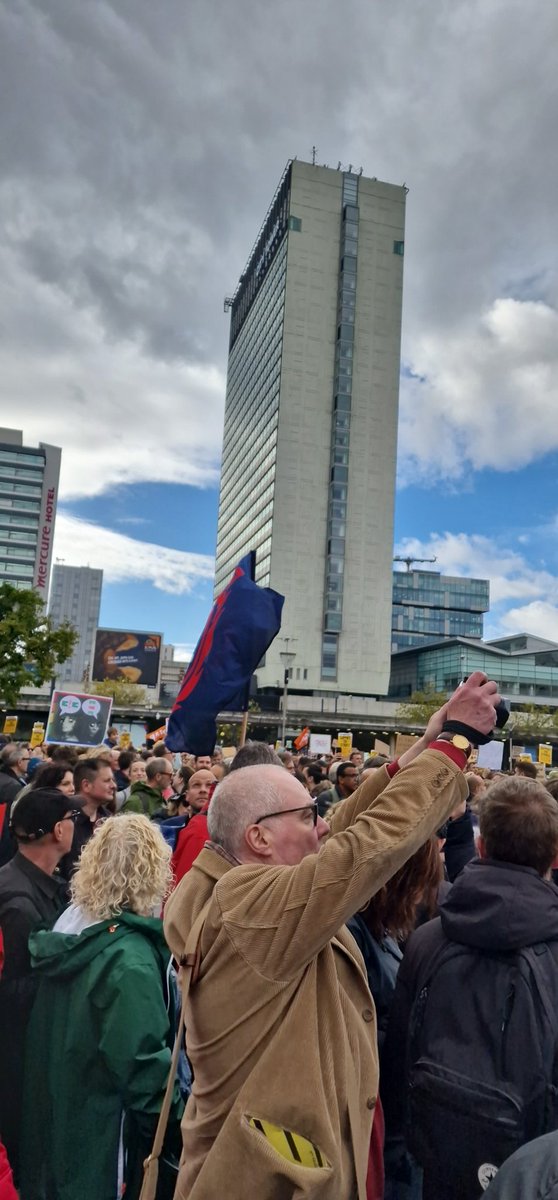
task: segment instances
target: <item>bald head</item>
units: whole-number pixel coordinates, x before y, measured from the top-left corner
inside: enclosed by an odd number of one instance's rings
[[[188,781],[184,798],[193,812],[199,812],[203,810],[209,799],[211,791],[215,784],[215,777],[211,770],[203,768],[195,771],[191,776]]]
[[[305,788],[281,766],[260,765],[241,768],[230,774],[218,784],[209,806],[208,815],[208,829],[211,839],[236,857],[242,859],[244,850],[244,836],[247,828],[265,815],[308,804],[308,794]]]

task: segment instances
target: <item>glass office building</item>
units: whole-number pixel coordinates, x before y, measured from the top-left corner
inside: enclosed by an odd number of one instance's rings
[[[410,570],[393,572],[392,641],[392,652],[444,638],[464,637],[482,639],[483,633],[483,615],[489,608],[489,580],[446,576],[434,571]]]
[[[216,591],[221,591],[243,554],[256,550],[256,580],[285,594],[282,631],[296,655],[291,680],[306,690],[385,694],[389,678],[392,554],[406,189],[348,172],[295,161],[288,164],[234,295],[226,303],[231,319],[216,565]],[[273,689],[283,680],[278,637],[258,671],[258,686]]]
[[[0,431],[0,580],[21,588],[36,588],[46,604],[49,584],[60,469],[61,452],[59,448],[42,443],[36,448],[23,446],[23,432],[3,427]]]
[[[476,670],[482,671],[499,684],[502,693],[516,702],[542,703],[558,700],[558,644],[524,634],[489,642],[475,642],[461,638],[400,651],[392,656],[392,669],[389,698],[407,699],[413,692],[433,691],[450,693],[466,677]]]

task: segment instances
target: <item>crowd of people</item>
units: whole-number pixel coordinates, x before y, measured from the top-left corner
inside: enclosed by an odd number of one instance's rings
[[[193,970],[185,1006],[186,1029],[159,1164],[157,1200],[258,1196],[276,1200],[440,1200],[537,1196],[538,1182],[558,1178],[558,887],[558,780],[539,781],[534,765],[519,763],[507,773],[470,766],[471,748],[490,737],[499,698],[496,686],[477,672],[431,720],[423,737],[393,763],[381,755],[310,756],[249,741],[226,762],[220,749],[200,757],[173,754],[164,743],[120,750],[116,728],[98,750],[7,742],[0,751],[0,1144],[0,1200],[138,1200],[169,1074],[185,965]]]

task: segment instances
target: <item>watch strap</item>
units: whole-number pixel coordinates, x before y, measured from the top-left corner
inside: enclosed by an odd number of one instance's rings
[[[465,736],[471,744],[477,746],[491,741],[493,737],[493,732],[485,734],[462,722],[449,719],[444,722],[442,732],[455,733]]]

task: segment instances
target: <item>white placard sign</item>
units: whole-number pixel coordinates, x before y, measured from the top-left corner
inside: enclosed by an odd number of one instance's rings
[[[331,754],[331,735],[323,734],[310,734],[309,745],[309,750],[310,754]]]
[[[500,741],[491,741],[478,747],[477,766],[488,768],[492,770],[500,771],[502,767],[504,747],[504,743]]]

